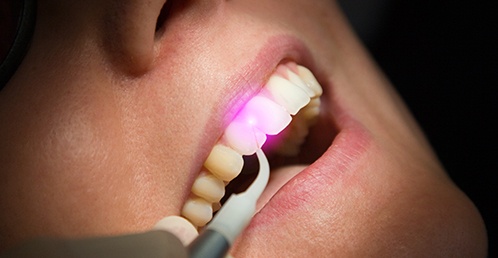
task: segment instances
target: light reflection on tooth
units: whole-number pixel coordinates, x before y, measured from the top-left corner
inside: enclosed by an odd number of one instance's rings
[[[273,100],[278,104],[284,107],[290,114],[294,115],[303,107],[309,103],[310,99],[306,93],[300,88],[294,84],[287,80],[279,76],[274,75],[270,77],[268,82],[264,88],[269,92]]]
[[[241,155],[234,150],[226,146],[220,144],[216,144],[213,148],[211,152],[208,157],[204,163],[204,166],[214,175],[218,178],[224,181],[230,181],[234,178],[241,172],[243,165],[243,159]]]
[[[251,155],[255,153],[265,142],[267,138],[265,134],[258,129],[249,125],[245,123],[235,121],[230,123],[226,129],[223,138],[231,148],[242,155]],[[224,181],[229,181],[228,179]]]
[[[309,87],[314,91],[316,96],[321,96],[323,92],[323,90],[313,74],[308,68],[301,66],[297,65],[298,73],[298,74],[303,80],[307,85]]]
[[[199,197],[192,197],[194,198],[189,198],[183,207],[182,211],[182,215],[186,218],[196,226],[200,227],[206,225],[212,218],[213,209],[212,208],[212,204],[203,199]]]
[[[271,100],[265,97],[257,95],[247,102],[245,106],[237,116],[234,121],[242,123],[246,123],[257,128],[262,132],[268,135],[275,135],[282,131],[291,121],[292,119],[289,113],[281,106],[277,104]]]
[[[213,175],[209,173],[203,173],[199,176],[198,176],[193,185],[191,191],[196,195],[212,203],[219,202],[225,193],[225,186],[224,182]]]

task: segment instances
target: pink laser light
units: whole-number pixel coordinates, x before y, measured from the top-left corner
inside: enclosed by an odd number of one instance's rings
[[[282,131],[290,122],[292,118],[288,112],[285,109],[269,99],[259,95],[252,98],[237,115],[233,122],[228,126],[225,132],[225,136],[229,138],[236,143],[237,149],[242,155],[252,155],[256,150],[261,148],[267,139],[266,134],[271,135],[275,135]]]

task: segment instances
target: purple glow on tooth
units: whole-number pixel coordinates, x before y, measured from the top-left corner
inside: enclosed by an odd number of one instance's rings
[[[266,139],[266,135],[258,129],[250,125],[247,121],[241,122],[237,121],[233,121],[225,130],[224,137],[228,145],[233,149],[239,153],[243,155],[251,155],[255,153],[257,149],[261,148],[261,146],[265,143]]]
[[[290,115],[284,108],[267,98],[262,96],[255,96],[250,100],[237,116],[235,119],[236,122],[246,123],[250,126],[257,128],[266,134],[271,135],[275,135],[282,131],[291,121],[292,119]]]
[[[247,102],[243,109],[239,112],[233,121],[227,127],[224,134],[224,138],[227,144],[234,150],[243,155],[250,155],[255,153],[257,149],[261,148],[267,139],[267,135],[275,135],[279,133],[290,123],[292,119],[289,113],[281,106],[269,99],[261,95],[257,95]]]

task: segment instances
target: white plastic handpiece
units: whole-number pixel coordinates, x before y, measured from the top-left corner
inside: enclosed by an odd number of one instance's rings
[[[231,246],[237,237],[245,228],[249,223],[255,212],[256,203],[259,198],[266,187],[269,179],[269,167],[268,160],[260,148],[256,152],[259,163],[259,172],[256,178],[246,191],[238,194],[232,194],[215,216],[211,222],[207,225],[206,229],[211,229],[221,233],[229,242]]]

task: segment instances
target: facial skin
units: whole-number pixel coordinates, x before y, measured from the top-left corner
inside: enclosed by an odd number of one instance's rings
[[[30,50],[18,71],[0,94],[0,211],[0,242],[4,248],[34,236],[74,237],[121,234],[148,230],[161,218],[168,215],[178,215],[203,162],[229,122],[246,101],[258,92],[279,63],[290,60],[310,68],[324,87],[323,108],[319,122],[307,144],[315,151],[329,148],[318,143],[335,137],[332,147],[318,160],[279,191],[270,191],[264,199],[272,198],[260,211],[233,250],[235,257],[314,256],[366,256],[483,257],[486,253],[486,234],[480,215],[468,198],[449,180],[417,125],[387,80],[361,46],[334,1],[265,0],[261,1],[173,1],[171,13],[156,32],[156,22],[164,1],[83,1],[39,0],[36,29]]]

